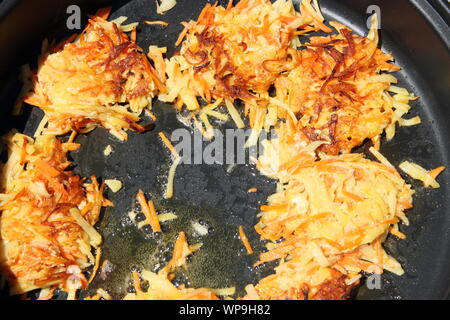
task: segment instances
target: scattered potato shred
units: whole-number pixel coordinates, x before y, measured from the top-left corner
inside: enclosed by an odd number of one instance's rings
[[[172,9],[177,4],[176,0],[156,0],[157,8],[157,13],[159,14],[163,14],[168,11]]]

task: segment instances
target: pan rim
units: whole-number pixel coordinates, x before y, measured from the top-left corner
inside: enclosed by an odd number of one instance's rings
[[[421,13],[421,14],[433,28],[434,30],[439,36],[446,46],[448,51],[450,52],[450,29],[448,23],[444,19],[442,15],[427,1],[419,0],[410,0],[410,3],[414,6],[417,11]]]

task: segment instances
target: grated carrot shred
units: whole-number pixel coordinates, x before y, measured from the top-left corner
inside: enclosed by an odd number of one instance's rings
[[[69,143],[73,143],[77,135],[77,131],[76,130],[72,130],[71,134],[67,142]]]
[[[46,161],[42,160],[37,160],[35,163],[36,167],[38,167],[41,171],[41,173],[51,178],[54,178],[60,175],[60,171],[55,168]]]
[[[132,29],[130,37],[131,42],[136,43],[137,37],[137,31],[136,27]]]
[[[188,25],[186,24],[184,24],[184,28],[180,34],[175,44],[175,46],[179,46],[185,37],[188,31]]]
[[[135,270],[132,274],[133,280],[133,285],[137,293],[142,292],[141,286],[141,282],[139,276],[139,275]]]
[[[429,171],[429,173],[435,180],[439,174],[440,174],[446,169],[445,166],[440,166],[436,168]]]
[[[149,25],[161,25],[165,27],[169,25],[169,23],[166,23],[168,22],[157,20],[159,21],[154,21],[144,20],[144,24],[145,23]]]
[[[102,251],[100,247],[99,246],[96,250],[95,264],[93,268],[92,273],[88,281],[88,284],[90,284],[94,279],[96,275],[100,265],[100,262]]]
[[[175,243],[172,258],[167,265],[167,267],[170,271],[178,261],[182,258],[184,249],[186,245],[186,236],[184,232],[180,232]]]
[[[154,121],[158,120],[157,119],[157,118],[154,113],[153,113],[147,109],[145,109],[145,113]]]
[[[281,205],[263,205],[260,207],[261,211],[279,211],[277,212],[283,211],[287,209],[287,205],[283,204]]]
[[[26,161],[27,152],[26,152],[28,141],[26,138],[27,137],[24,137],[21,151],[20,160],[20,165],[24,165]]]
[[[175,158],[180,158],[180,156],[170,141],[163,132],[159,132],[158,134],[162,140],[163,142],[170,151]]]
[[[391,228],[390,233],[396,236],[401,239],[403,239],[403,240],[407,238],[405,234],[401,232],[400,231],[393,228]]]
[[[155,208],[152,200],[147,201],[143,192],[140,190],[137,195],[137,199],[148,222],[152,228],[153,232],[160,232],[162,231],[159,222]]]
[[[248,238],[245,233],[242,226],[240,225],[238,229],[239,229],[239,234],[240,238],[244,245],[246,249],[248,254],[253,254],[254,252],[248,239]]]

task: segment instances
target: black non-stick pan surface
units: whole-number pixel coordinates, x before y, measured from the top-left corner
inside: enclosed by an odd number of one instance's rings
[[[130,133],[127,142],[118,141],[101,128],[77,138],[82,147],[72,154],[76,172],[84,176],[95,174],[102,179],[116,178],[122,181],[125,187],[117,193],[107,192],[108,197],[116,206],[105,210],[97,227],[104,239],[102,260],[110,260],[112,270],[105,279],[96,277],[89,289],[103,288],[108,290],[114,298],[122,298],[130,287],[131,269],[144,268],[156,271],[158,263],[163,263],[169,259],[178,232],[185,231],[190,243],[203,242],[203,247],[194,254],[185,273],[179,275],[176,281],[195,287],[205,286],[214,288],[236,286],[238,295],[242,294],[245,284],[252,283],[271,273],[275,264],[268,264],[258,269],[252,267],[257,255],[247,255],[237,235],[238,226],[243,225],[257,254],[264,248],[253,228],[257,221],[258,208],[275,189],[275,182],[260,175],[253,165],[238,165],[229,173],[226,165],[182,165],[177,169],[173,199],[163,199],[166,177],[171,161],[156,132],[163,131],[169,136],[174,129],[185,127],[178,121],[171,105],[155,101],[153,109],[158,118],[155,130],[141,134]],[[403,70],[395,74],[401,85],[421,97],[412,104],[411,116],[419,115],[422,119],[422,125],[400,128],[392,142],[383,141],[381,151],[396,165],[406,159],[430,168],[442,165],[449,167],[450,113],[448,104],[450,83],[449,30],[444,17],[449,12],[444,0],[440,5],[441,16],[427,1],[320,0],[321,8],[327,20],[336,20],[352,27],[357,34],[367,33],[367,7],[377,4],[381,10],[381,38],[383,50],[391,52]],[[414,207],[409,213],[411,226],[400,228],[409,238],[401,241],[389,237],[384,247],[404,266],[406,275],[399,277],[387,272],[382,275],[381,289],[369,290],[364,284],[354,293],[356,299],[444,299],[448,297],[450,285],[450,210],[449,169],[440,176],[441,188],[437,190],[425,189],[417,182],[404,177],[415,188]],[[70,33],[65,29],[66,9],[68,5],[85,1],[44,1],[4,1],[0,5],[0,15],[1,125],[2,133],[14,128],[32,135],[43,114],[36,108],[31,108],[21,117],[10,117],[9,112],[20,86],[17,80],[17,65],[34,61],[41,41],[46,37],[60,38]],[[174,44],[182,28],[180,22],[196,18],[205,4],[213,1],[179,0],[177,6],[163,16],[156,14],[155,1],[149,0],[117,1],[90,1],[88,6],[82,6],[84,16],[105,5],[113,5],[112,17],[127,16],[130,22],[141,22],[138,32],[138,44],[146,50],[149,45],[167,46],[169,57],[176,50]],[[163,234],[158,236],[138,229],[126,214],[137,205],[134,199],[139,188],[155,201],[157,210],[174,212],[179,216],[177,220],[163,224]],[[191,223],[200,220],[208,226],[210,233],[202,238],[195,235]],[[163,20],[170,23],[167,28],[142,24],[143,20]],[[107,159],[102,152],[107,145],[113,146],[114,151]],[[246,193],[250,187],[258,187],[258,193]],[[233,123],[225,123],[221,128],[234,128]],[[368,146],[363,146],[356,151],[366,151]]]

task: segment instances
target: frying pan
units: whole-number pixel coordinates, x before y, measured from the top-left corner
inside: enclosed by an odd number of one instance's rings
[[[252,268],[257,255],[247,256],[237,236],[237,225],[243,225],[257,253],[263,252],[263,244],[253,229],[259,207],[275,189],[275,182],[260,175],[252,165],[238,165],[229,173],[225,165],[180,165],[176,175],[173,199],[166,200],[162,197],[165,179],[170,162],[168,154],[157,137],[158,130],[170,134],[174,129],[183,127],[170,105],[154,101],[154,111],[158,118],[155,130],[142,134],[130,133],[127,143],[118,141],[101,128],[77,138],[83,147],[70,155],[76,164],[75,172],[85,176],[95,174],[103,179],[116,178],[123,182],[124,188],[116,194],[108,192],[107,196],[115,203],[115,207],[105,209],[97,226],[104,239],[102,259],[110,261],[113,270],[104,280],[97,276],[90,288],[106,288],[114,298],[121,298],[129,288],[130,269],[139,268],[156,269],[156,265],[168,259],[178,232],[185,231],[191,242],[202,241],[204,245],[193,257],[185,274],[178,276],[177,282],[193,286],[223,287],[236,286],[238,295],[242,294],[244,285],[256,282],[273,271],[274,263],[265,265],[257,269]],[[411,116],[419,115],[422,119],[422,125],[400,128],[393,142],[383,141],[381,150],[395,165],[404,160],[409,160],[430,168],[442,165],[450,167],[449,151],[450,91],[450,33],[448,25],[450,13],[447,0],[399,0],[395,1],[369,0],[321,0],[320,4],[327,21],[336,20],[350,26],[358,34],[367,33],[367,8],[372,4],[381,8],[381,33],[382,49],[391,53],[403,70],[397,73],[400,85],[421,97],[412,104]],[[195,19],[208,1],[192,0],[179,0],[177,6],[162,17],[156,14],[155,1],[149,0],[88,1],[4,0],[0,5],[0,102],[0,128],[2,134],[13,128],[32,135],[43,114],[36,108],[29,107],[21,117],[12,117],[9,113],[20,88],[17,69],[21,64],[35,61],[43,38],[59,39],[70,34],[65,25],[67,5],[80,4],[83,17],[104,5],[113,5],[112,17],[127,16],[130,22],[148,20],[165,20],[171,24],[166,28],[141,24],[138,30],[138,44],[145,49],[151,44],[168,47],[170,56],[175,51],[174,43],[182,27],[178,22]],[[382,277],[381,290],[369,290],[363,285],[353,294],[356,299],[447,299],[450,292],[450,210],[449,169],[440,176],[441,188],[436,190],[424,189],[421,184],[404,177],[416,189],[414,209],[409,212],[410,227],[401,226],[401,231],[407,235],[407,239],[400,241],[390,237],[385,244],[386,249],[402,263],[406,275],[399,277],[386,272]],[[134,197],[139,188],[152,196],[158,210],[175,212],[180,218],[164,225],[162,236],[156,237],[139,229],[127,218],[127,212],[135,206]],[[210,234],[198,239],[193,235],[192,222],[200,220],[207,224]],[[106,160],[103,151],[107,145],[112,145],[115,151]],[[245,191],[256,186],[260,192],[250,194]],[[227,122],[222,128],[233,128],[233,124]],[[367,146],[362,146],[357,151],[366,151]],[[64,298],[64,293],[59,293],[58,298]]]

